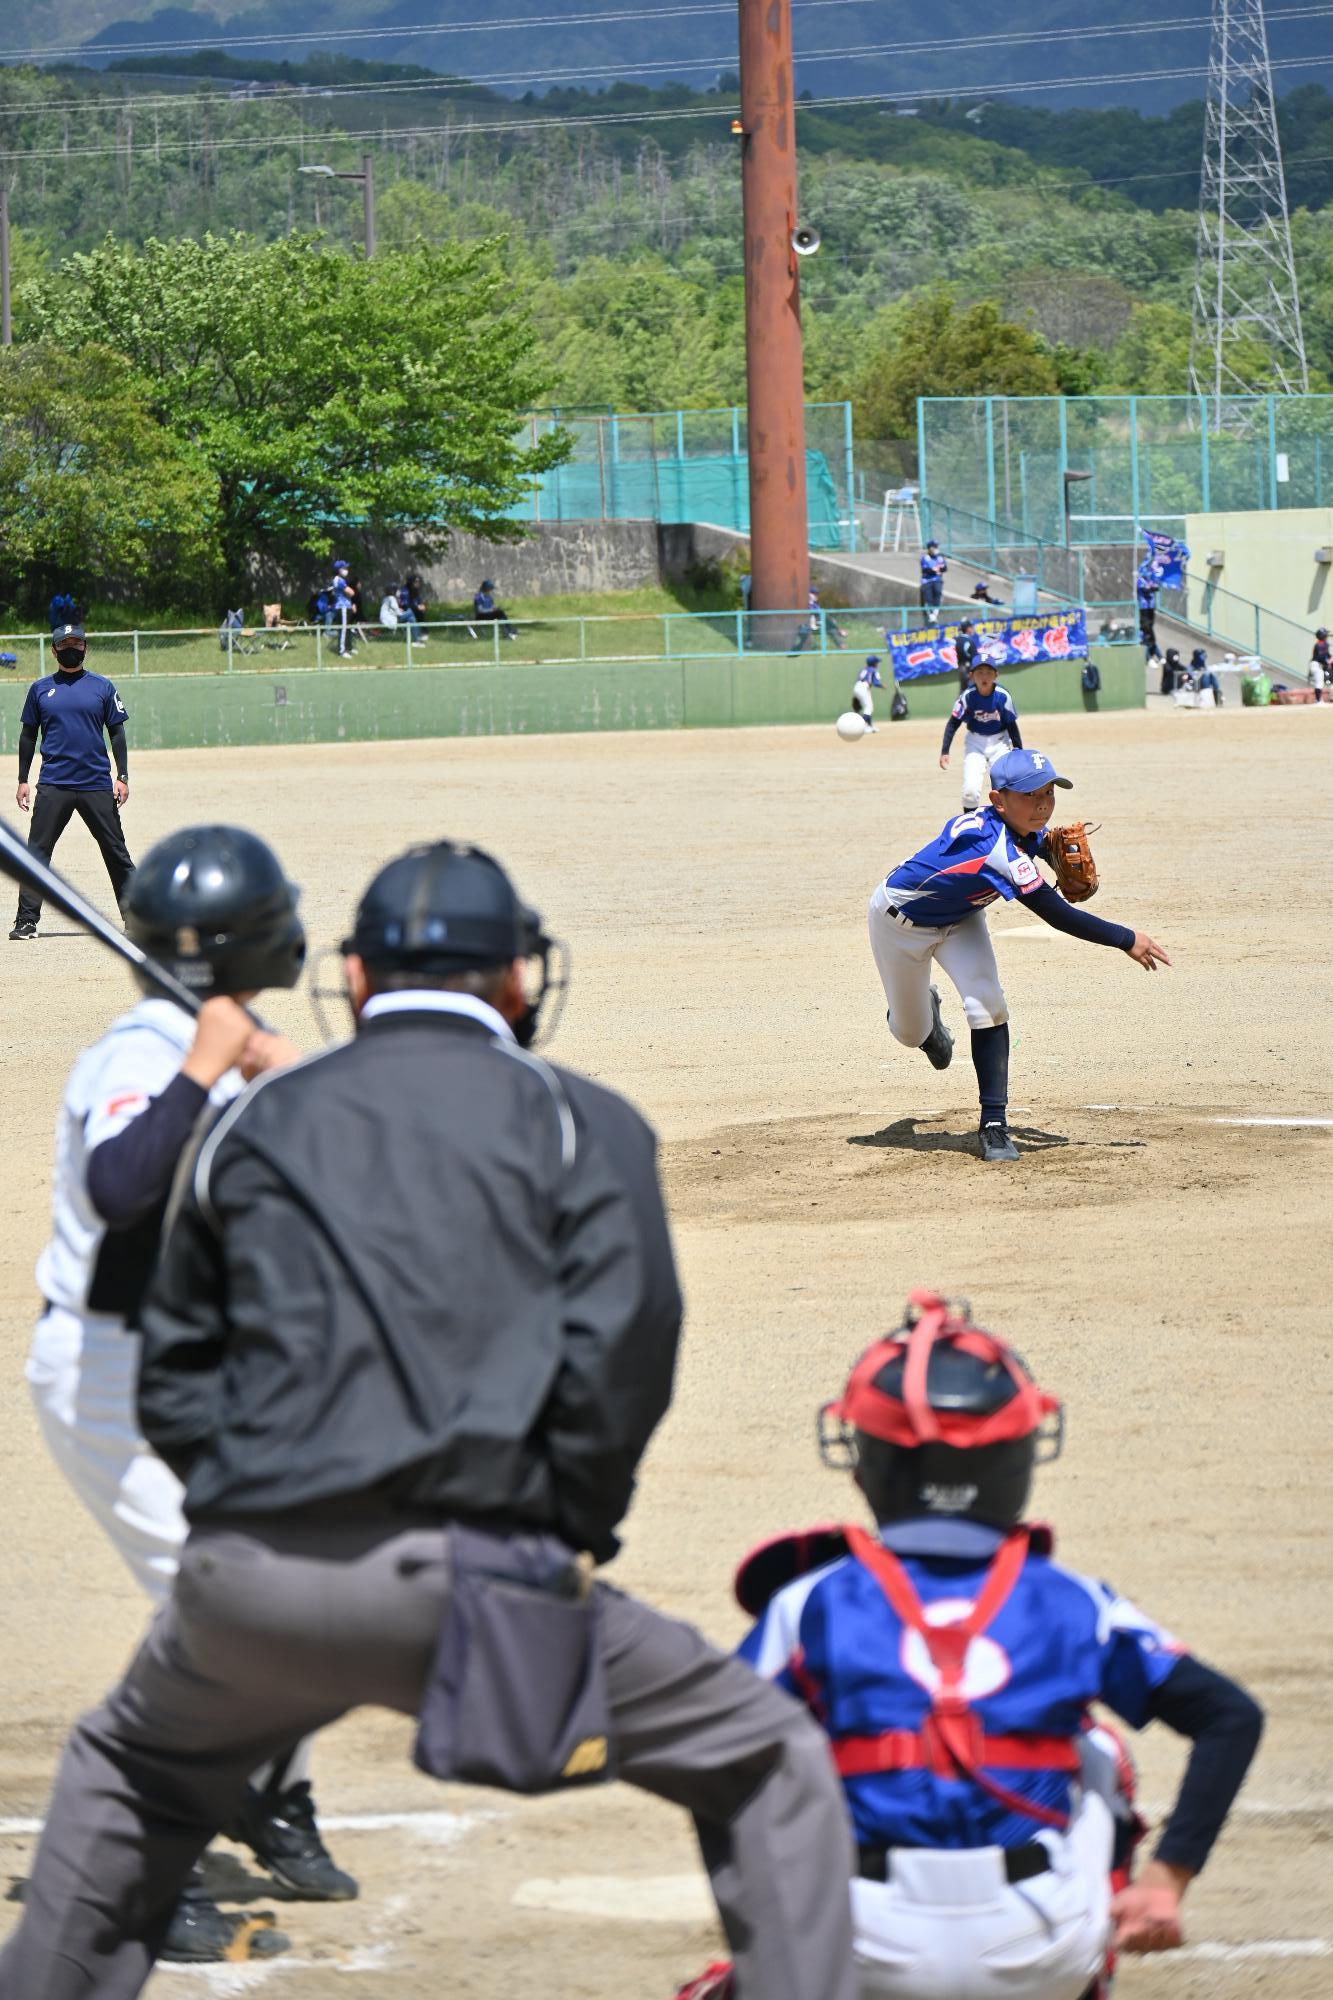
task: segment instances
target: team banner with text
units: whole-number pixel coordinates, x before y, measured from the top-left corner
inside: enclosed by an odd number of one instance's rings
[[[1034,614],[972,621],[972,631],[977,641],[977,663],[1001,668],[1046,661],[1087,658],[1086,609],[1077,606]],[[895,680],[899,682],[957,670],[956,640],[960,627],[955,621],[901,634],[885,633]]]

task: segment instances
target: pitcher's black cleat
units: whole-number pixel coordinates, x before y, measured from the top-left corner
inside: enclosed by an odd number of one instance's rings
[[[999,1162],[1016,1161],[1020,1156],[1005,1123],[996,1121],[983,1124],[979,1132],[979,1153],[982,1160],[988,1162]]]
[[[943,1023],[939,991],[932,985],[930,989],[933,1017],[933,1024],[929,1035],[920,1046],[930,1062],[938,1070],[945,1070],[952,1061],[954,1043],[952,1035]]]

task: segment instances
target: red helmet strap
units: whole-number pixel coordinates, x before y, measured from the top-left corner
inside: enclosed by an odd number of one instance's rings
[[[923,1443],[936,1442],[940,1436],[938,1421],[929,1400],[927,1380],[930,1357],[934,1346],[949,1325],[949,1313],[945,1302],[931,1294],[912,1294],[913,1301],[921,1304],[919,1316],[908,1333],[903,1375],[903,1401],[916,1436]]]

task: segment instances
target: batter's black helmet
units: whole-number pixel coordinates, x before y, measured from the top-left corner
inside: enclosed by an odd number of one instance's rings
[[[553,982],[548,961],[558,946],[544,931],[538,912],[523,904],[505,870],[493,856],[478,848],[446,840],[410,849],[382,869],[368,887],[357,910],[352,934],[342,942],[342,951],[357,954],[373,970],[442,977],[502,967],[520,959],[540,959],[540,985],[526,1018],[513,1026],[518,1039],[526,1045],[535,1038],[541,1007],[548,994],[563,990],[565,976]]]
[[[820,1449],[826,1463],[852,1470],[879,1522],[915,1515],[942,1515],[1009,1527],[1023,1518],[1034,1465],[1060,1455],[1064,1423],[1058,1400],[1037,1388],[1020,1357],[993,1335],[971,1324],[967,1307],[956,1308],[931,1292],[912,1293],[904,1326],[868,1349],[858,1362],[841,1397],[820,1410]]]
[[[299,891],[288,881],[275,854],[260,837],[244,829],[223,825],[187,827],[153,845],[132,876],[124,906],[127,933],[141,948],[165,965],[181,983],[203,998],[297,985],[305,959],[306,937],[297,910]]]

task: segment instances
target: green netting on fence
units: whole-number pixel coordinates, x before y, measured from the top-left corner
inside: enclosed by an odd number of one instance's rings
[[[1058,543],[1068,539],[1075,544],[1134,542],[1138,524],[1175,529],[1186,514],[1319,507],[1333,503],[1333,395],[1236,397],[922,398],[919,404],[920,483],[924,497],[975,513],[1016,533]]]
[[[528,419],[532,441],[559,425],[574,439],[571,459],[536,482],[531,496],[511,511],[512,518],[528,521],[646,519],[672,523],[700,521],[748,533],[749,505],[746,411],[733,407],[717,410],[623,414],[554,412]],[[811,547],[832,549],[851,547],[854,476],[849,404],[808,404],[805,415],[808,515]]]

